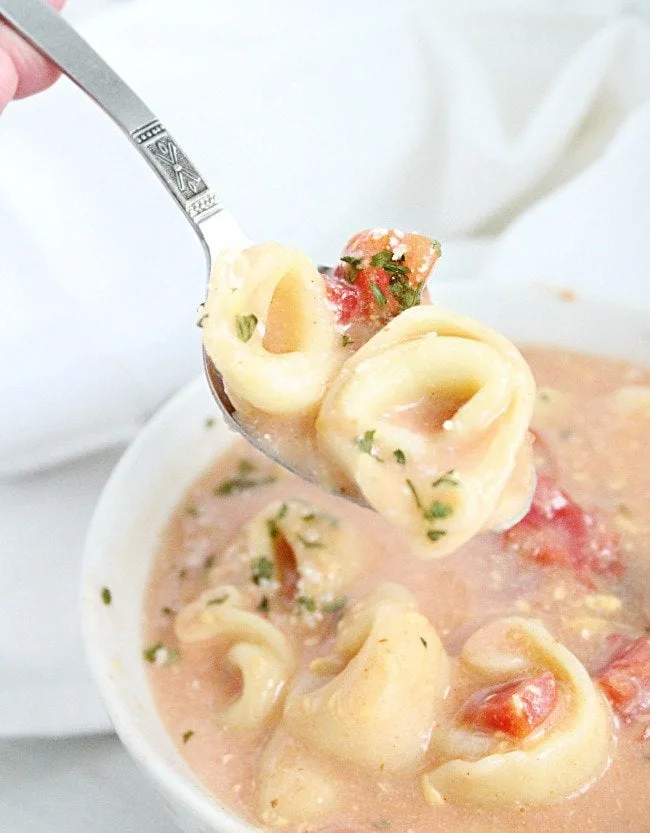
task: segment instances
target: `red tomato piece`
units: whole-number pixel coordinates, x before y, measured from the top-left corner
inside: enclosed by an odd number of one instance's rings
[[[549,475],[539,474],[537,487],[530,511],[522,520],[504,534],[505,543],[527,558],[543,565],[552,565],[573,569],[586,583],[591,584],[593,575],[621,576],[623,569],[620,550],[620,538],[617,532],[610,529],[597,512],[585,510],[578,504]]]
[[[440,254],[440,244],[425,236],[411,233],[405,234],[397,230],[370,229],[358,233],[349,240],[342,253],[340,261],[331,276],[326,277],[329,298],[337,310],[339,322],[345,325],[355,321],[378,326],[382,325],[405,309],[419,304],[423,287]]]
[[[621,717],[628,722],[650,714],[650,636],[642,636],[635,640],[627,639],[619,635],[614,635],[618,644],[613,655],[596,676],[600,685]]]
[[[557,703],[557,687],[554,675],[548,671],[534,677],[517,680],[482,690],[473,695],[461,711],[461,721],[488,732],[502,732],[516,739],[520,739],[526,736],[545,721]]]

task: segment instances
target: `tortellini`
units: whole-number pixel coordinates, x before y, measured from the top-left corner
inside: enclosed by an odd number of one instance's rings
[[[312,750],[279,729],[266,745],[260,761],[256,802],[258,815],[263,823],[272,827],[281,827],[313,821],[325,815],[331,815],[340,808],[341,796],[337,776],[329,762],[319,760]]]
[[[434,306],[425,305],[406,310],[377,333],[346,362],[327,393],[317,420],[318,439],[323,452],[355,482],[371,506],[392,523],[416,532],[417,552],[426,558],[450,553],[485,528],[502,528],[514,524],[529,508],[534,486],[534,466],[528,429],[534,405],[535,386],[531,371],[518,351],[505,338],[474,321]],[[420,408],[420,417],[408,420],[408,411]]]
[[[246,535],[248,553],[253,563],[262,556],[268,558],[273,563],[272,580],[286,591],[290,590],[293,597],[302,601],[302,613],[318,613],[328,606],[337,602],[368,565],[369,557],[356,527],[314,507],[305,501],[295,499],[271,503],[249,523]]]
[[[344,355],[326,297],[323,279],[309,259],[298,251],[272,243],[251,246],[241,252],[223,252],[213,266],[207,298],[203,308],[202,324],[204,348],[223,377],[228,393],[237,407],[251,406],[269,414],[300,415],[317,406],[323,397],[326,386],[341,362]]]
[[[226,655],[227,660],[239,669],[242,678],[241,693],[234,702],[218,715],[219,720],[225,727],[241,730],[261,727],[280,706],[288,682],[294,671],[296,662],[293,647],[285,635],[265,618],[242,607],[242,594],[234,586],[222,585],[205,590],[198,599],[180,610],[175,620],[175,633],[181,643],[189,643],[220,638],[229,645]]]
[[[432,750],[440,757],[452,758],[426,772],[422,779],[424,797],[433,804],[450,803],[478,806],[540,805],[558,802],[585,789],[604,772],[609,762],[613,739],[612,717],[604,699],[585,669],[573,654],[553,638],[539,621],[512,617],[497,621],[476,632],[467,642],[460,656],[460,663],[491,684],[509,681],[520,676],[552,671],[559,690],[559,701],[547,721],[521,740],[501,744],[505,749],[490,751],[491,743],[484,733],[470,731],[453,725],[440,727],[439,740]]]
[[[285,705],[284,721],[294,735],[311,748],[370,770],[392,772],[413,768],[420,762],[426,750],[439,706],[449,683],[449,662],[438,635],[427,619],[418,612],[415,600],[403,586],[385,583],[346,612],[339,624],[333,656],[317,662],[312,669],[317,673],[335,674],[327,683],[305,691],[293,690]]]

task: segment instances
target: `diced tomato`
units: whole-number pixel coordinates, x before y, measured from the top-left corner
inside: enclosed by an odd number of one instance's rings
[[[602,517],[595,511],[587,511],[574,501],[566,491],[560,488],[552,477],[541,473],[538,478],[536,491],[530,511],[522,520],[504,534],[505,543],[527,558],[543,565],[552,565],[573,569],[586,584],[593,584],[593,575],[619,577],[624,571],[620,549],[620,538],[617,532],[609,528]]]
[[[617,646],[612,657],[596,676],[600,685],[621,717],[628,722],[650,715],[650,636],[643,636],[632,641],[616,633]]]
[[[354,321],[380,326],[407,308],[418,304],[423,287],[440,254],[440,244],[425,236],[411,233],[405,234],[397,230],[370,229],[358,233],[349,240],[342,253],[340,261],[331,276],[326,276],[329,298],[337,310],[339,322],[346,325]]]
[[[520,739],[526,736],[547,719],[557,702],[557,687],[554,675],[549,670],[535,677],[517,680],[479,691],[468,701],[461,711],[460,720],[481,730],[489,732],[502,732],[516,739]]]

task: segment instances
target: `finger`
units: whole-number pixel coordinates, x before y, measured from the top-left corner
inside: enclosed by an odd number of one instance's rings
[[[20,98],[33,94],[50,86],[58,76],[58,70],[25,41],[25,40],[6,24],[0,24],[0,51],[4,51],[13,64],[17,79],[17,83],[13,97]],[[63,6],[65,0],[49,0],[50,4],[58,10]]]
[[[0,113],[2,112],[7,103],[13,99],[18,85],[18,76],[12,60],[1,48],[0,51]]]

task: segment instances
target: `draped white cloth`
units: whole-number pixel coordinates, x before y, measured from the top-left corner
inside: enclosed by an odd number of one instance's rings
[[[375,224],[420,229],[444,241],[438,277],[538,279],[588,289],[634,304],[646,304],[650,256],[650,32],[645,3],[618,13],[611,5],[531,3],[524,14],[521,4],[434,3],[423,0],[319,0],[307,4],[288,0],[144,0],[112,6],[81,27],[85,35],[157,112],[255,240],[274,239],[302,247],[317,260],[332,260],[350,231]],[[151,411],[200,368],[199,339],[193,323],[205,280],[201,248],[191,230],[135,152],[103,114],[69,83],[60,83],[47,95],[10,106],[0,124],[0,474],[39,468],[130,437]]]

